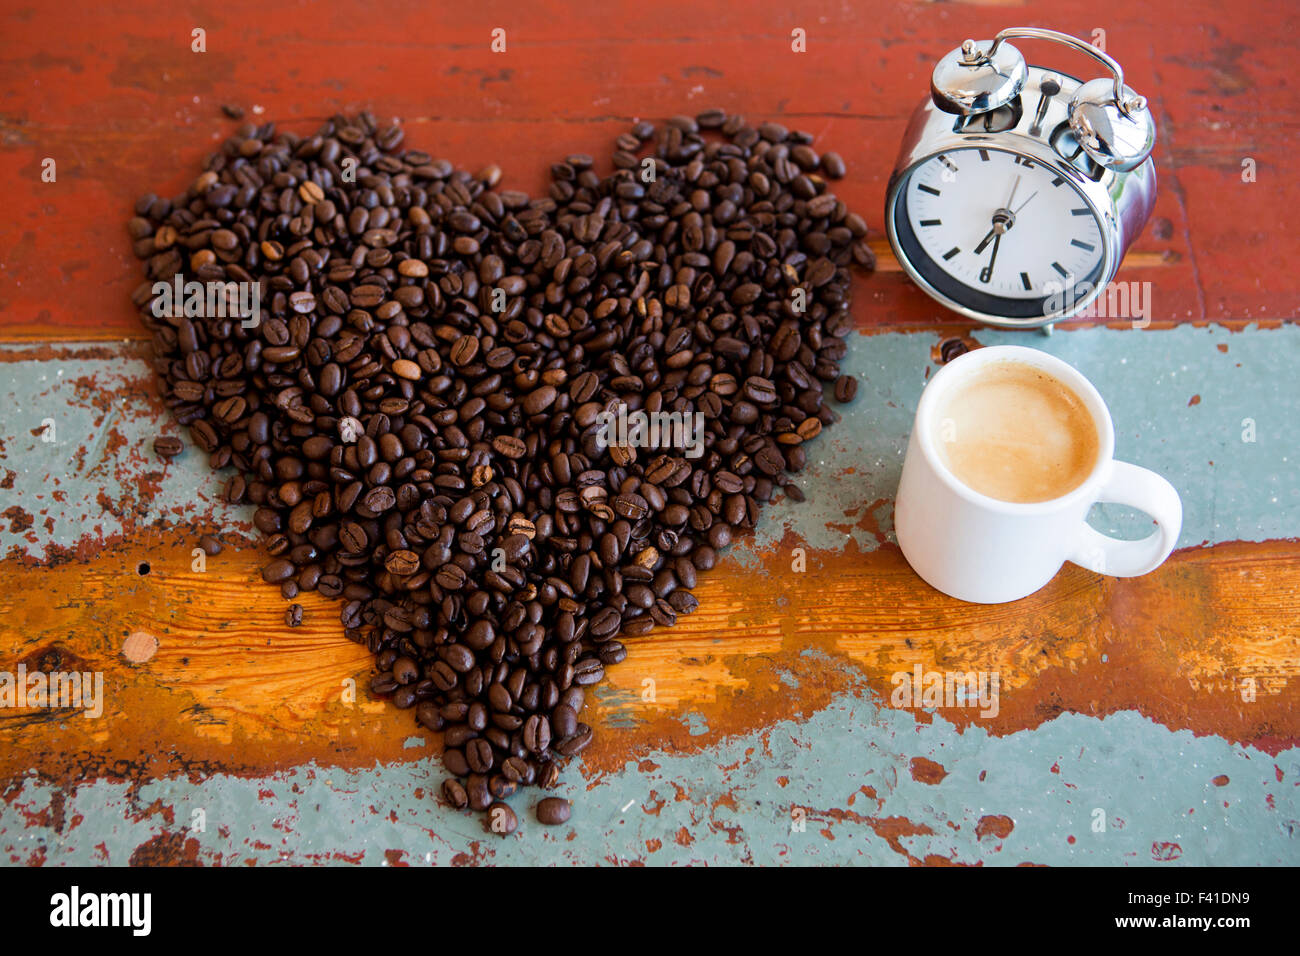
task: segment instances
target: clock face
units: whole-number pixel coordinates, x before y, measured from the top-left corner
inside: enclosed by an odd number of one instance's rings
[[[1053,168],[1015,153],[991,148],[961,148],[928,158],[913,170],[902,187],[895,213],[897,234],[905,254],[930,285],[957,302],[984,313],[1024,318],[1048,313],[1064,291],[1097,279],[1105,257],[1101,229],[1093,210],[1070,181]]]

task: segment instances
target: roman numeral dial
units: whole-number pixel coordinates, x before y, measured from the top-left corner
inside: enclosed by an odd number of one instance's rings
[[[926,160],[912,172],[905,187],[907,216],[922,252],[941,270],[962,285],[982,293],[1010,299],[1038,299],[1096,275],[1104,250],[1101,228],[1090,207],[1068,179],[1037,160],[994,148],[955,149]]]

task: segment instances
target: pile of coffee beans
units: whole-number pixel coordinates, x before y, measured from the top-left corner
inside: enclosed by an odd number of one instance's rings
[[[402,148],[404,132],[369,115],[337,116],[309,138],[246,123],[212,156],[187,191],[173,199],[144,196],[128,226],[148,278],[133,296],[152,335],[163,399],[215,468],[237,468],[225,488],[229,502],[251,504],[271,558],[262,575],[289,599],[306,590],[341,599],[344,632],[376,655],[372,689],[445,738],[446,801],[484,811],[508,833],[517,819],[503,802],[522,785],[555,786],[562,762],[588,747],[587,693],[627,653],[621,639],[671,625],[698,606],[691,590],[732,539],[753,529],[761,505],[779,492],[802,499],[790,476],[806,467],[806,443],[839,418],[826,399],[850,400],[857,384],[838,372],[850,326],[848,266],[872,266],[864,222],[827,188],[845,165],[835,153],[817,154],[807,134],[712,111],[655,125],[642,121],[616,140],[612,175],[600,175],[591,156],[573,155],[554,165],[547,197],[494,189],[502,173],[494,165],[472,175],[426,153]],[[637,444],[602,441],[601,412],[701,414],[703,453],[690,458],[669,433]],[[174,282],[260,283],[259,317],[220,308],[159,308],[156,284]],[[567,821],[570,804],[552,796],[535,810],[543,824]],[[296,603],[285,617],[290,627],[302,620]],[[161,440],[160,456],[181,450]]]

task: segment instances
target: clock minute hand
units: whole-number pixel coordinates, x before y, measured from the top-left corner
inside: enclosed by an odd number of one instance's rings
[[[1000,247],[1000,241],[1005,230],[997,229],[995,236],[991,256],[988,265],[980,271],[979,276],[980,281],[987,284],[991,279],[998,252]]]
[[[1015,178],[1012,189],[1004,208],[1010,208],[1011,204],[1013,201],[1022,177],[1018,174]]]
[[[984,251],[996,236],[1006,232],[1015,224],[1015,215],[1030,203],[1039,192],[1035,190],[1031,192],[1030,197],[1013,209],[1010,208],[1011,202],[1015,197],[1015,191],[1021,183],[1021,177],[1016,176],[1015,181],[1015,186],[1011,187],[1011,194],[1006,201],[1006,205],[993,214],[993,228],[988,230],[975,248],[975,256]],[[992,268],[992,262],[988,266]]]
[[[992,226],[989,231],[974,250],[974,254],[979,255],[994,240],[995,236],[999,236],[1008,229],[1014,221],[1014,215],[1036,196],[1037,190],[1013,212],[1010,208],[1022,177],[1018,174],[1015,179],[1006,204],[994,212]]]

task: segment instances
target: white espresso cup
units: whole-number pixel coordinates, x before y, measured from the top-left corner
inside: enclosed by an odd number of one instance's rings
[[[1068,560],[1094,572],[1122,577],[1144,575],[1162,564],[1174,548],[1181,530],[1182,508],[1178,493],[1166,479],[1147,469],[1114,460],[1114,430],[1109,411],[1095,387],[1072,366],[1040,350],[1017,346],[992,346],[969,351],[941,368],[925,387],[918,406],[896,499],[894,522],[900,548],[915,572],[938,591],[971,603],[999,603],[1019,599],[1041,589]],[[1097,458],[1090,474],[1072,490],[1052,500],[1023,503],[1000,500],[974,490],[956,477],[939,450],[942,423],[936,420],[951,389],[971,381],[994,363],[1011,361],[1038,369],[1065,385],[1083,402],[1098,432]],[[1122,504],[1141,510],[1154,518],[1158,528],[1142,540],[1123,540],[1100,534],[1085,521],[1091,507],[1098,502]]]

